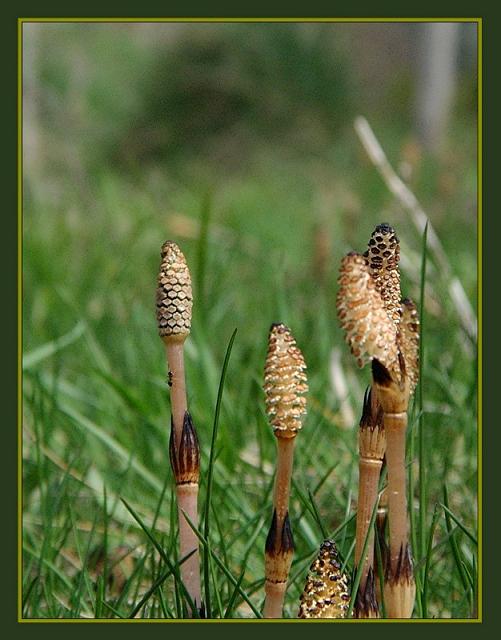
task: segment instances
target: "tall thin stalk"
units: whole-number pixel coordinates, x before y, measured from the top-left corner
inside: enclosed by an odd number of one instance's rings
[[[376,394],[368,389],[365,396],[362,417],[360,421],[359,438],[359,482],[356,527],[355,566],[363,565],[362,573],[354,607],[355,618],[379,618],[379,613],[375,588],[374,553],[374,531],[369,529],[373,510],[378,498],[379,481],[386,444],[382,410],[377,401]],[[363,557],[363,549],[367,536],[366,552]]]
[[[283,324],[273,324],[270,330],[265,368],[265,383],[266,405],[267,413],[277,439],[277,462],[273,501],[273,516],[265,547],[265,602],[263,614],[265,618],[281,618],[288,577],[293,555],[294,545],[288,510],[295,438],[302,425],[301,420],[306,411],[306,399],[304,395],[308,389],[304,359],[289,329]]]
[[[198,539],[187,519],[198,527],[198,497],[200,462],[199,444],[195,428],[187,407],[185,372],[184,363],[184,343],[191,330],[192,298],[191,278],[184,255],[175,243],[168,241],[162,246],[161,255],[162,259],[157,283],[156,302],[159,333],[165,345],[171,401],[171,429],[169,445],[169,456],[176,483],[176,490],[178,509],[180,557],[193,553],[180,567],[181,578],[195,606],[201,609],[200,564],[198,546]]]

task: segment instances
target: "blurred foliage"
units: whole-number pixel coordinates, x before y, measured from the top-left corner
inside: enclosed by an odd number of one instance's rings
[[[162,160],[169,154],[194,154],[203,147],[215,154],[226,153],[232,163],[243,152],[252,150],[252,145],[275,144],[295,146],[326,146],[343,124],[345,115],[353,109],[353,91],[346,52],[334,47],[330,33],[325,30],[303,33],[298,25],[224,25],[222,29],[205,32],[199,29],[196,36],[182,40],[179,45],[160,55],[150,77],[138,123],[122,151],[124,155],[130,154],[133,158],[153,156]]]

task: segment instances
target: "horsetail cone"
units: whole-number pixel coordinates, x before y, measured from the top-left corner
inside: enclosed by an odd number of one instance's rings
[[[397,325],[400,323],[401,309],[400,275],[398,266],[400,258],[400,250],[399,241],[393,228],[388,223],[382,223],[376,227],[370,238],[367,250],[364,254],[374,283],[381,296],[389,318]]]
[[[341,327],[345,332],[346,340],[360,368],[373,358],[377,358],[390,372],[398,369],[397,329],[396,324],[389,317],[381,295],[376,286],[365,259],[362,255],[352,251],[342,259],[338,281],[339,288],[336,300],[337,312]]]
[[[400,348],[404,359],[406,372],[410,382],[410,393],[412,393],[417,385],[419,374],[419,357],[420,325],[418,312],[415,303],[410,299],[404,299],[402,302],[402,316],[400,325],[399,340]]]
[[[303,356],[297,345],[289,329],[283,323],[273,324],[270,330],[265,368],[264,389],[266,396],[266,411],[276,436],[282,438],[293,438],[301,428],[301,420],[306,411],[306,399],[303,395],[308,391],[307,378],[305,372],[306,366]]]
[[[340,570],[342,565],[334,541],[326,540],[321,544],[318,556],[311,565],[303,592],[300,598],[300,604],[298,618],[345,618],[349,608],[350,594],[349,577]]]
[[[157,318],[159,333],[164,341],[183,341],[189,335],[191,327],[193,297],[190,273],[184,256],[177,244],[171,241],[166,241],[163,245],[161,251],[161,263],[158,277],[156,295]]]

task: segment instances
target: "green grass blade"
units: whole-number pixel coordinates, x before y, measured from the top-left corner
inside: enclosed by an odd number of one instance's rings
[[[472,541],[475,546],[478,546],[477,538],[468,530],[454,514],[445,504],[440,503],[440,505],[443,509],[452,519],[465,535]]]
[[[424,329],[425,295],[427,256],[427,246],[428,220],[423,230],[422,251],[422,257],[420,277],[420,300],[419,304],[420,328],[419,353],[419,377],[418,400],[419,424],[419,439],[418,443],[419,453],[419,529],[420,533],[419,537],[420,545],[419,554],[420,560],[426,556],[426,479],[427,459],[424,432],[425,427],[424,422],[424,412],[423,408],[424,402],[424,385],[423,374],[424,352]]]
[[[222,369],[218,391],[215,410],[207,475],[207,481],[206,498],[204,512],[204,536],[206,541],[209,546],[210,524],[210,511],[212,494],[213,474],[215,447],[219,423],[220,412],[225,379],[231,352],[236,335],[238,329],[235,329],[230,339],[227,347]],[[212,613],[211,608],[210,581],[210,552],[204,554],[203,571],[204,575],[205,607],[206,615],[209,619]]]
[[[327,532],[323,524],[315,501],[314,496],[310,489],[308,487],[308,495],[312,508],[312,512],[319,527],[324,540],[327,538]]]
[[[195,605],[181,579],[178,567],[191,555],[196,551],[194,550],[185,556],[177,563],[173,565],[162,547],[142,520],[132,507],[128,504],[126,500],[122,498],[124,505],[145,533],[171,572],[172,572],[177,583],[180,587],[193,613],[194,617],[198,617],[198,609]]]
[[[229,569],[225,565],[224,563],[210,547],[206,539],[197,527],[195,527],[193,523],[183,510],[183,514],[189,525],[197,536],[204,547],[210,554],[220,569],[221,569],[233,586],[237,587],[237,581]],[[261,614],[256,608],[243,589],[239,589],[239,594],[249,606],[257,618],[263,618]],[[265,581],[261,581],[262,584]]]
[[[131,468],[146,482],[154,489],[160,493],[163,487],[157,478],[149,472],[147,468],[135,459],[131,459],[131,454],[102,428],[83,415],[78,412],[67,405],[60,405],[60,411],[67,416],[80,428],[86,432],[91,434],[104,444],[126,464],[130,462]]]
[[[86,330],[87,326],[85,322],[81,320],[74,326],[74,328],[64,335],[41,346],[24,355],[22,361],[22,365],[23,371],[29,370],[37,365],[78,340],[83,335]]]
[[[236,584],[230,597],[223,617],[225,619],[229,618],[233,610],[238,594],[241,589],[241,585],[245,575],[245,566],[241,572]]]
[[[433,540],[437,524],[440,516],[440,512],[436,504],[434,511],[431,525],[429,533],[426,557],[423,575],[422,598],[421,597],[422,607],[422,618],[428,618],[428,596],[429,572],[433,546]]]
[[[455,535],[455,533],[452,528],[451,517],[449,514],[448,503],[448,492],[447,487],[445,484],[443,488],[444,502],[447,508],[447,511],[444,510],[446,528],[449,535],[449,541],[456,566],[465,591],[467,591],[469,587],[468,581],[464,571],[462,557]]]

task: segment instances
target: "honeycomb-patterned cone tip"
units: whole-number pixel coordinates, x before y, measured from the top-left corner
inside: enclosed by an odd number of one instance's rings
[[[184,255],[174,242],[168,241],[163,244],[161,252],[161,263],[157,282],[156,299],[157,318],[160,337],[169,337],[183,339],[190,333],[192,312],[192,290],[190,273]]]
[[[402,300],[402,317],[400,325],[399,342],[401,351],[404,358],[406,374],[410,382],[410,391],[413,392],[417,384],[419,376],[419,354],[420,326],[419,315],[415,303],[409,299]]]
[[[345,618],[349,607],[350,597],[349,577],[341,571],[341,562],[334,542],[328,539],[322,543],[318,556],[311,565],[307,578],[304,590],[300,598],[300,605],[298,618]]]
[[[352,352],[361,367],[373,358],[377,358],[390,372],[398,369],[397,326],[388,316],[381,296],[370,273],[364,257],[360,254],[353,252],[342,258],[338,280],[339,288],[336,301],[338,318]]]
[[[264,389],[266,396],[266,411],[276,436],[293,437],[301,427],[302,416],[306,413],[306,399],[304,394],[308,391],[305,361],[289,329],[283,324],[273,324],[270,330],[265,368],[264,383]]]
[[[363,254],[368,263],[369,271],[382,298],[389,317],[397,326],[401,317],[401,307],[400,274],[399,270],[400,250],[399,241],[393,228],[388,223],[382,223],[376,227],[370,238],[367,251]]]

